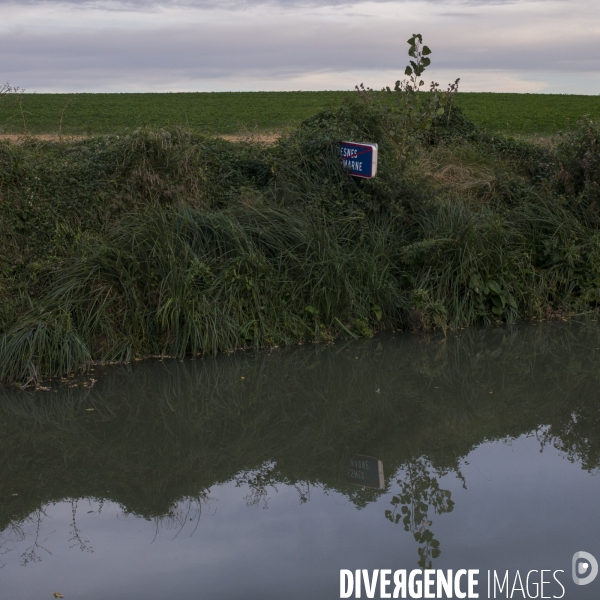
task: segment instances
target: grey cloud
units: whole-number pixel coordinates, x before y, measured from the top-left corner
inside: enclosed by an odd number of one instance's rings
[[[271,5],[281,7],[290,7],[345,6],[359,4],[366,1],[384,3],[389,3],[389,0],[339,0],[19,0],[18,5],[38,6],[53,5],[76,7],[83,9],[92,8],[107,10],[131,10],[148,11],[163,7],[176,8],[215,8],[237,10],[258,6]],[[510,5],[535,2],[550,2],[555,0],[424,0],[432,4],[444,6],[452,5],[457,6]],[[13,0],[0,0],[0,4],[18,4]],[[397,3],[408,2],[412,0],[392,0]]]
[[[456,11],[458,12],[443,12],[439,13],[438,12],[439,16],[446,17],[454,17],[459,18],[472,17],[476,17],[480,16],[478,13],[474,12],[460,12]]]
[[[397,70],[400,77],[407,60],[404,45],[393,41],[397,23],[369,28],[364,25],[339,25],[333,28],[328,24],[305,23],[298,19],[275,27],[252,22],[247,25],[212,25],[140,31],[109,30],[76,35],[14,33],[0,37],[0,54],[5,78],[32,91],[38,86],[48,87],[50,80],[59,88],[69,81],[69,88],[90,89],[90,82],[107,85],[122,82],[125,89],[134,78],[140,82],[173,81],[245,77],[281,78],[318,72],[360,72],[367,85],[370,71]],[[432,67],[461,75],[461,70],[490,69],[520,71],[561,71],[600,72],[600,41],[593,37],[580,40],[576,57],[551,41],[522,44],[495,44],[492,40],[485,45],[474,46],[449,34],[432,45]],[[351,54],[348,49],[348,39],[353,39]]]

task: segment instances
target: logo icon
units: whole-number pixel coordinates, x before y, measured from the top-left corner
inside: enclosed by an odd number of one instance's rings
[[[573,580],[576,585],[586,585],[592,582],[598,574],[598,563],[593,555],[583,551],[579,551],[573,555],[572,564],[572,576]]]

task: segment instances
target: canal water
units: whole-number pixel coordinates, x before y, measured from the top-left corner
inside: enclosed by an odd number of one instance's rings
[[[372,578],[375,570],[390,569],[392,584],[382,592],[378,582],[374,597],[393,591],[395,570],[419,580],[418,570],[472,570],[479,598],[563,597],[571,600],[600,598],[600,576],[586,585],[575,585],[593,572],[593,559],[578,559],[573,573],[573,554],[583,551],[600,560],[600,325],[588,322],[528,324],[512,328],[463,330],[444,337],[390,333],[366,340],[247,352],[188,361],[143,361],[132,366],[99,368],[75,385],[34,392],[0,389],[0,600],[50,600],[60,593],[67,600],[334,599],[346,592],[358,568]],[[457,590],[468,593],[466,573]],[[361,598],[370,597],[361,582]]]

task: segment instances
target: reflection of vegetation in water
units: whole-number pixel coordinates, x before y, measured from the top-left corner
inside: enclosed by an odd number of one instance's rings
[[[30,543],[20,554],[21,564],[24,566],[30,563],[41,562],[43,554],[53,554],[46,546],[50,537],[41,530],[45,518],[49,518],[46,506],[36,510],[25,518],[11,521],[8,526],[0,535],[0,555],[4,555],[11,551],[15,550],[18,544],[28,539]],[[72,517],[70,522],[68,543],[71,548],[76,548],[83,552],[94,553],[89,540],[84,539],[77,521],[78,499],[69,499]],[[99,513],[102,505],[100,505]]]
[[[43,556],[53,554],[49,549],[52,534],[56,532],[56,529],[49,533],[43,530],[45,520],[53,517],[48,512],[48,506],[40,508],[24,518],[12,520],[0,535],[0,558],[5,555],[18,550],[21,565],[25,566],[31,563],[41,562]],[[182,499],[169,509],[166,514],[153,519],[155,530],[153,541],[162,531],[174,531],[173,539],[177,539],[185,529],[190,536],[194,535],[199,526],[204,504],[208,503],[209,498],[205,493],[195,498]],[[79,500],[71,499],[65,501],[70,505],[71,515],[68,543],[70,548],[84,552],[93,553],[94,549],[89,540],[85,538],[78,520]],[[87,510],[88,513],[102,513],[104,508],[104,501],[93,503],[91,498],[87,498],[90,506],[94,505],[94,510]],[[5,567],[4,563],[0,559],[0,568]],[[27,542],[24,549],[19,548]],[[124,517],[129,516],[125,512]]]
[[[4,531],[0,532],[0,556],[5,555],[16,549],[18,544],[29,538],[30,543],[24,550],[20,552],[21,565],[25,566],[30,563],[36,563],[42,561],[42,553],[52,554],[45,546],[47,539],[41,535],[41,526],[44,519],[47,515],[44,508],[39,508],[26,518],[9,522]],[[28,526],[32,526],[30,531],[28,531]],[[0,563],[0,568],[5,565]]]
[[[233,482],[250,487],[247,502],[264,506],[271,488],[281,485],[295,486],[303,503],[314,487],[343,494],[359,509],[392,490],[388,479],[386,491],[359,488],[345,481],[348,459],[355,454],[366,454],[383,459],[386,473],[400,480],[397,501],[388,515],[417,536],[420,564],[428,566],[440,550],[429,524],[432,515],[451,511],[451,499],[436,481],[441,474],[458,471],[462,458],[484,441],[516,437],[539,429],[542,444],[554,446],[588,471],[596,472],[600,463],[600,408],[598,404],[600,329],[596,326],[548,324],[523,328],[471,331],[447,337],[400,336],[325,347],[311,346],[276,352],[242,353],[208,360],[141,363],[131,373],[119,367],[107,373],[93,389],[68,388],[49,393],[3,390],[0,399],[0,480],[6,493],[0,502],[0,531],[20,526],[48,504],[85,498],[115,502],[128,513],[156,522],[158,528],[179,528],[185,521],[181,506],[206,497],[208,490],[222,483]],[[190,516],[197,520],[201,503],[192,504]]]
[[[429,519],[429,509],[438,514],[452,512],[454,506],[450,491],[441,489],[436,476],[446,474],[441,472],[432,473],[430,465],[420,456],[404,466],[404,478],[399,479],[398,483],[401,487],[400,492],[392,498],[391,503],[394,509],[385,511],[386,518],[393,523],[398,524],[401,520],[405,531],[412,532],[415,540],[419,545],[418,553],[419,559],[418,564],[423,568],[432,568],[432,560],[441,554],[439,542],[429,528],[433,524]]]

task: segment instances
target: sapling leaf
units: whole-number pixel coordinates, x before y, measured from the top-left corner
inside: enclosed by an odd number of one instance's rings
[[[422,54],[423,56],[427,56],[427,55],[431,54],[431,51],[429,47],[427,46],[423,46],[422,50]]]
[[[412,75],[412,70],[410,66],[407,66],[405,71],[405,75],[410,76]]]

